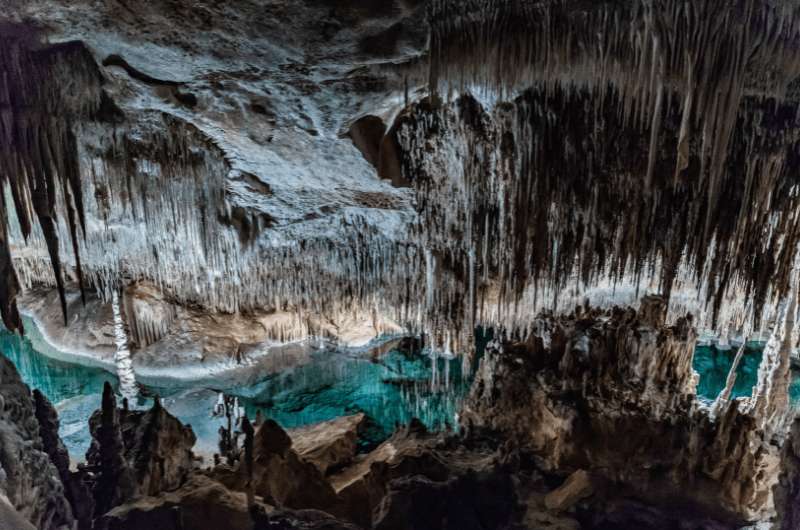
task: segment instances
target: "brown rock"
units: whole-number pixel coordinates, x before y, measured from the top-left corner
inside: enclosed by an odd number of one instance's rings
[[[355,455],[357,450],[358,432],[365,418],[363,412],[355,415],[337,418],[324,422],[289,430],[288,433],[292,441],[292,447],[302,459],[313,464],[324,474],[350,463]]]
[[[341,513],[341,505],[334,490],[316,466],[301,459],[292,447],[292,439],[275,421],[268,419],[257,430],[254,437],[254,453],[252,487],[255,495],[263,498],[267,504],[294,509],[320,509],[336,515]],[[216,468],[211,472],[211,476],[230,489],[242,492],[247,492],[248,475],[245,463],[240,461],[235,468],[223,465]]]
[[[99,477],[94,489],[97,503],[96,516],[102,515],[112,508],[139,496],[152,496],[164,491],[174,490],[182,485],[195,466],[192,448],[196,439],[191,427],[185,426],[162,407],[157,398],[149,411],[118,410],[109,386],[104,389],[103,409],[94,413],[90,420],[90,424],[93,440],[87,455],[88,467],[100,470]]]
[[[569,509],[579,501],[593,494],[593,487],[590,475],[584,470],[578,470],[571,474],[562,485],[548,494],[545,498],[545,505],[548,510],[559,512],[565,511]]]
[[[598,479],[607,479],[646,505],[660,503],[668,495],[671,503],[680,502],[729,525],[759,520],[769,516],[771,491],[778,462],[778,446],[770,443],[754,419],[733,404],[714,420],[696,405],[692,364],[696,336],[689,318],[677,320],[675,326],[649,327],[642,322],[660,320],[660,301],[654,297],[646,306],[644,316],[630,309],[588,312],[578,320],[571,317],[543,317],[537,326],[551,330],[546,347],[542,337],[487,350],[482,359],[460,417],[465,431],[507,438],[520,452],[532,455],[542,471],[555,472],[565,469],[585,469]],[[623,514],[637,512],[623,509]]]
[[[354,521],[366,527],[371,526],[373,511],[383,501],[389,482],[396,478],[419,475],[438,481],[446,481],[451,471],[435,450],[437,440],[426,432],[424,426],[413,419],[410,425],[399,430],[389,439],[367,455],[361,455],[355,459],[353,465],[330,477],[331,484],[345,506],[346,511]]]
[[[98,522],[99,530],[139,530],[144,528],[155,530],[182,530],[186,529],[199,530],[251,530],[253,526],[245,494],[240,492],[232,492],[219,483],[206,476],[195,474],[181,488],[173,492],[164,493],[156,497],[145,497],[113,509]]]

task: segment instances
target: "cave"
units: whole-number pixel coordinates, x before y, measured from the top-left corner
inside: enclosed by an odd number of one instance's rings
[[[800,27],[800,0],[4,0],[0,23],[0,530],[800,530]]]

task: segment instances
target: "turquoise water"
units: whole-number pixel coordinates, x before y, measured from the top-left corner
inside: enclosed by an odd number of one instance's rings
[[[192,425],[198,440],[194,448],[199,453],[209,455],[217,451],[218,429],[223,420],[210,415],[220,392],[238,397],[251,419],[257,410],[288,428],[304,425],[360,412],[366,413],[368,426],[361,440],[362,448],[368,449],[386,438],[398,424],[408,423],[413,416],[421,419],[429,428],[438,429],[457,425],[456,415],[470,382],[461,375],[461,360],[437,359],[438,383],[434,389],[432,385],[432,361],[425,355],[407,355],[394,350],[376,360],[362,354],[334,350],[314,353],[311,362],[265,378],[251,385],[229,388],[212,388],[207,383],[192,385],[183,382],[168,386],[140,386],[140,397],[133,407],[150,407],[152,396],[159,395],[165,407],[183,422]],[[116,389],[118,385],[116,376],[104,370],[56,360],[41,351],[52,348],[42,340],[32,320],[26,319],[25,323],[29,336],[24,338],[0,328],[0,351],[15,363],[24,381],[31,387],[40,389],[51,401],[59,412],[61,434],[73,460],[82,461],[89,444],[88,417],[100,406],[103,383],[109,380]]]
[[[723,389],[726,383],[728,374],[738,349],[720,350],[713,346],[698,346],[695,352],[693,363],[694,370],[700,374],[697,390],[698,397],[707,401],[713,401]],[[763,354],[763,343],[748,343],[744,354],[737,369],[737,376],[732,393],[733,397],[751,396],[752,389],[757,382],[759,365]],[[796,370],[790,388],[790,397],[795,404],[800,403],[800,375]]]
[[[421,419],[429,428],[438,429],[457,426],[457,413],[469,387],[470,379],[462,375],[460,359],[437,361],[438,385],[432,386],[432,364],[429,357],[392,351],[377,360],[357,353],[333,350],[314,353],[311,362],[265,378],[252,385],[214,389],[206,384],[188,385],[184,383],[156,387],[140,386],[140,397],[134,407],[149,407],[155,394],[161,396],[165,407],[185,423],[191,424],[197,436],[196,451],[208,455],[216,452],[220,419],[211,417],[210,413],[220,392],[237,396],[250,417],[254,417],[257,410],[288,428],[300,426],[360,412],[367,414],[368,426],[361,438],[362,449],[368,449],[386,438],[398,424],[408,423],[413,416]],[[0,351],[13,361],[25,382],[43,392],[55,404],[61,422],[60,433],[73,459],[82,460],[90,441],[87,423],[89,417],[100,405],[103,384],[108,380],[116,388],[118,384],[116,376],[102,369],[55,360],[52,356],[58,354],[41,337],[33,321],[26,319],[27,337],[23,338],[0,328]],[[697,391],[699,399],[712,402],[724,387],[736,350],[718,350],[712,346],[701,346],[696,349],[693,367],[700,375]],[[763,344],[751,343],[748,347],[737,371],[733,397],[748,396],[756,382]],[[800,376],[794,379],[790,392],[794,403],[800,402]],[[492,335],[480,332],[476,336],[479,355]]]
[[[420,356],[407,357],[402,353],[393,351],[376,361],[338,352],[318,354],[312,363],[270,378],[255,386],[230,389],[226,393],[240,396],[250,418],[259,410],[285,427],[293,427],[360,412],[365,413],[372,424],[364,443],[371,445],[388,437],[398,424],[408,423],[415,416],[430,428],[441,429],[457,425],[456,414],[469,385],[468,380],[461,375],[461,361],[438,359],[438,371],[441,377],[437,389],[433,389],[431,383],[431,359]],[[447,366],[449,363],[449,378],[445,378]]]

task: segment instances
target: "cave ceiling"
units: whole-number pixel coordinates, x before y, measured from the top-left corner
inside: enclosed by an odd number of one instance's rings
[[[478,322],[523,330],[539,310],[568,310],[583,301],[625,303],[647,291],[667,294],[673,314],[691,310],[703,326],[744,329],[761,327],[797,290],[799,167],[797,82],[800,72],[798,3],[762,0],[646,1],[403,0],[385,1],[167,1],[10,0],[0,31],[0,71],[6,84],[0,95],[4,136],[0,136],[0,178],[5,183],[0,252],[0,309],[7,327],[20,327],[14,295],[30,284],[76,282],[107,295],[130,280],[151,279],[179,302],[227,312],[268,307],[311,307],[324,313],[358,307],[388,309],[404,325],[431,333],[443,345],[468,336]]]

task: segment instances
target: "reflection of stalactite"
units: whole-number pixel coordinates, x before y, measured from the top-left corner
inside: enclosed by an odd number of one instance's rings
[[[46,47],[38,46],[24,29],[3,27],[0,37],[0,162],[0,188],[8,187],[22,234],[27,239],[32,233],[31,218],[35,215],[46,244],[60,298],[65,324],[67,315],[56,212],[59,197],[66,214],[79,285],[83,287],[82,267],[78,251],[78,225],[85,235],[86,225],[83,204],[77,142],[72,130],[74,121],[97,113],[101,99],[101,78],[92,57],[82,44],[70,43]],[[0,294],[3,320],[10,329],[22,329],[15,306],[17,277],[6,264],[8,260],[8,243],[6,239],[7,212],[2,211],[2,234],[0,238],[0,267],[6,269]]]
[[[117,373],[120,383],[120,391],[123,396],[128,399],[136,398],[138,390],[126,333],[121,313],[119,301],[115,291],[112,295],[112,307],[114,322],[114,331],[115,343],[117,350],[115,356],[115,362],[117,369]]]

